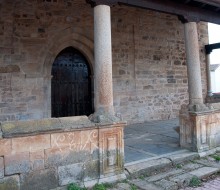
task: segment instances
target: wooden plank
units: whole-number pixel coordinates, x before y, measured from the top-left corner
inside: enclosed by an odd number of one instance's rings
[[[207,10],[197,7],[193,7],[189,5],[180,3],[174,1],[166,0],[119,0],[118,3],[121,4],[143,8],[171,14],[175,15],[182,16],[187,20],[185,21],[202,21],[209,22],[217,24],[220,24],[220,13],[218,13],[214,11]]]
[[[118,3],[118,4],[136,7],[153,10],[179,16],[185,19],[185,21],[202,21],[209,22],[217,24],[220,24],[220,13],[216,12],[220,6],[220,0],[209,0],[211,1],[203,0],[195,0],[198,2],[204,3],[216,6],[216,10],[214,6],[213,8],[213,12],[212,10],[208,10],[199,6],[198,7],[190,6],[190,4],[185,3],[181,3],[177,1],[171,0],[85,0],[89,3],[93,5],[102,4],[106,4],[113,5]]]
[[[212,5],[218,7],[220,7],[220,0],[196,0],[194,1],[200,2],[206,4]]]
[[[220,49],[220,43],[216,43],[212,44],[206,45],[205,44],[206,54],[210,54],[214,49]]]

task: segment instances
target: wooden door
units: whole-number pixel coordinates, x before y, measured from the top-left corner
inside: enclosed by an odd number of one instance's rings
[[[91,86],[90,69],[87,61],[83,55],[78,51],[72,47],[68,47],[59,53],[54,62],[52,68],[52,84],[51,88],[52,94],[51,98],[52,108],[52,117],[63,117],[70,116],[89,115],[93,112],[92,107]]]

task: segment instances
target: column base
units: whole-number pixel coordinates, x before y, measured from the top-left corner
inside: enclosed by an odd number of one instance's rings
[[[122,121],[121,118],[118,117],[111,113],[107,112],[102,112],[98,111],[94,113],[89,116],[89,118],[92,122],[97,123],[117,123],[121,121]]]
[[[188,107],[188,111],[191,112],[206,112],[212,110],[212,109],[209,105],[203,104],[195,104],[193,105],[189,104]]]
[[[207,94],[208,97],[214,96],[213,95],[212,91],[208,91]]]
[[[205,106],[197,106],[197,113],[194,109],[194,111],[190,111],[190,106],[182,107],[180,114],[180,146],[197,152],[202,152],[210,150],[217,147],[218,146],[220,146],[220,122],[218,118],[220,117],[220,112],[219,110],[215,110],[209,107],[209,106],[203,105]]]

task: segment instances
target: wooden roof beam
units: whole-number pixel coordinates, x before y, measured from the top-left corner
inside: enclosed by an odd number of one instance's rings
[[[195,7],[191,6],[188,4],[180,3],[176,1],[166,0],[85,0],[89,3],[94,6],[100,4],[106,4],[110,5],[121,4],[129,6],[137,7],[145,9],[156,10],[154,11],[162,12],[179,16],[180,17],[185,19],[182,19],[186,22],[195,21],[197,22],[202,21],[209,22],[217,24],[220,24],[220,14],[217,12],[209,10],[203,9],[200,7]],[[196,1],[201,2],[209,4],[207,0],[198,0]],[[213,2],[215,0],[209,0]],[[220,2],[218,5],[219,5],[220,8]]]
[[[182,4],[174,1],[166,0],[118,0],[118,3],[121,4],[143,8],[171,14],[183,17],[187,23],[187,21],[202,21],[209,22],[217,24],[220,24],[220,14],[214,11],[207,10],[197,7],[193,7],[189,5],[185,4]]]

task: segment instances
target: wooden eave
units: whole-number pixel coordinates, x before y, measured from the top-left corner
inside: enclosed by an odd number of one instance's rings
[[[86,1],[91,3],[94,5],[106,3],[111,5],[115,4],[119,4],[124,5],[136,7],[153,10],[179,16],[182,20],[184,22],[196,21],[197,22],[202,21],[214,23],[216,24],[220,24],[220,0],[86,0]]]

